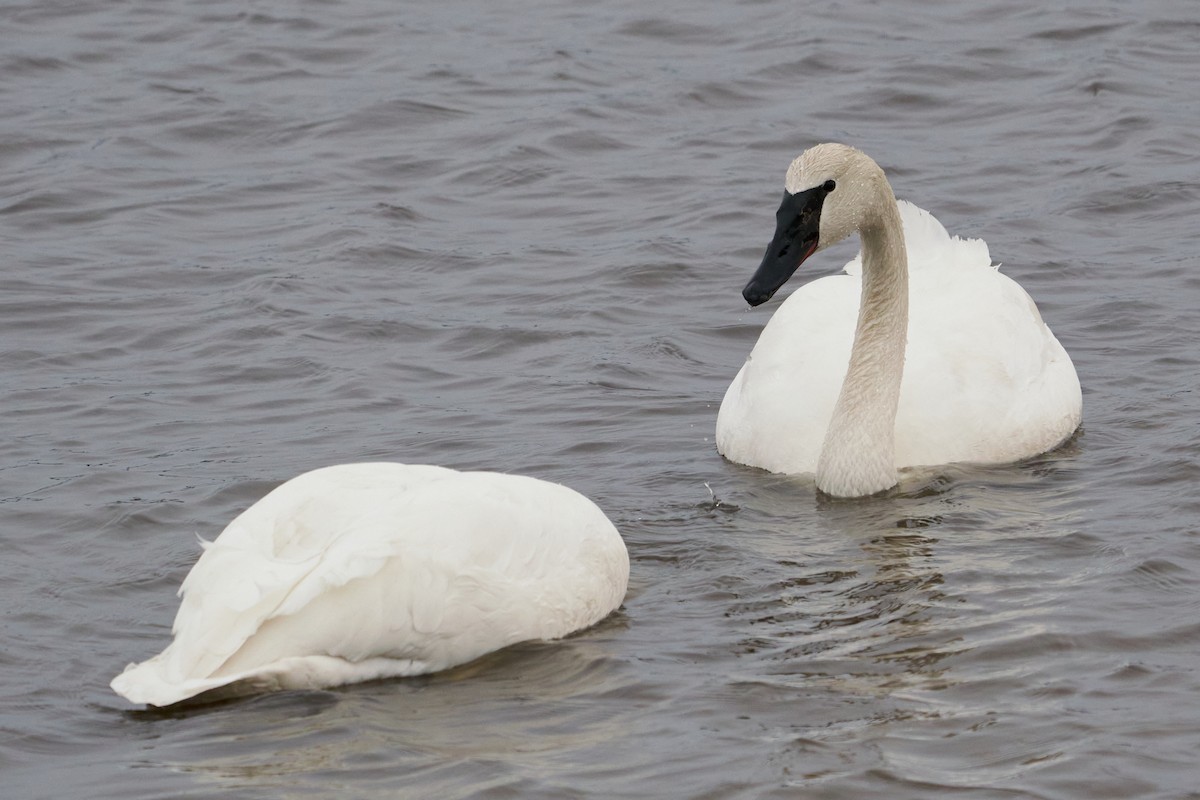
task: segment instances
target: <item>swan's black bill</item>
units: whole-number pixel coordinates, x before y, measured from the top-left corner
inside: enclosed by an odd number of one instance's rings
[[[782,203],[776,215],[777,223],[776,231],[759,267],[742,292],[744,299],[753,307],[768,301],[796,270],[818,248],[821,211],[828,190],[820,185],[795,194],[785,193]]]

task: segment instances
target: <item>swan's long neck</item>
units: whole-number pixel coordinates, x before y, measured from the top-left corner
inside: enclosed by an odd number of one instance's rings
[[[875,196],[875,212],[867,217],[860,229],[862,248],[862,279],[861,300],[848,369],[818,460],[816,479],[818,488],[831,495],[849,497],[869,495],[897,484],[895,461],[895,424],[904,364],[908,317],[908,268],[901,220],[894,196],[884,182],[882,191]]]

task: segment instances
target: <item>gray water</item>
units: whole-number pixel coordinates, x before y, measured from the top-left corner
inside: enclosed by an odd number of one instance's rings
[[[1200,263],[1200,7],[1192,0],[931,3],[643,2],[125,2],[30,0],[0,7],[0,231],[3,259],[0,329],[0,609],[0,780],[5,798],[1200,798],[1200,392]],[[520,472],[568,484],[595,499],[622,531],[632,556],[631,592],[617,616],[563,643],[521,645],[441,676],[258,697],[184,712],[134,709],[107,689],[111,676],[166,644],[180,583],[206,538],[274,485],[318,465],[376,459]],[[986,239],[997,262],[1030,291],[1076,363],[1085,391],[1085,426],[1065,447],[1021,465],[914,472],[883,499],[824,502],[809,481],[727,464],[715,451],[712,432],[721,396],[779,301],[749,311],[738,294],[770,237],[786,164],[806,146],[827,139],[858,145],[885,166],[899,195],[935,212],[952,233]],[[855,251],[850,243],[810,260],[795,283],[837,270]]]

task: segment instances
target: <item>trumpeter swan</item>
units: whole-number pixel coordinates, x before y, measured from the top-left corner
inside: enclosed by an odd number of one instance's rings
[[[521,476],[389,463],[338,465],[305,473],[279,486],[233,520],[205,550],[179,589],[182,600],[173,628],[174,640],[159,655],[129,667],[112,681],[112,688],[130,701],[164,707],[205,693],[207,699],[271,690],[326,687],[379,678],[416,675],[448,668],[519,641],[558,638],[602,620],[623,601],[630,565],[626,549],[615,527],[592,501],[564,486]]]
[[[984,241],[952,238],[931,214],[895,198],[881,168],[862,152],[841,144],[821,144],[807,150],[789,166],[773,239],[743,295],[753,307],[767,301],[810,255],[857,232],[861,240],[861,257],[847,265],[846,274],[816,279],[795,292],[776,311],[723,398],[716,424],[717,450],[732,461],[783,474],[815,473],[817,488],[831,496],[852,497],[873,494],[896,485],[898,468],[959,462],[1009,463],[1055,448],[1078,428],[1082,411],[1081,389],[1072,361],[1045,323],[1028,293],[993,266]]]

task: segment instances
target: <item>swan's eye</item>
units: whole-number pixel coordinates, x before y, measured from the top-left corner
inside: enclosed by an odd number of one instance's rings
[[[825,182],[822,187],[826,193],[830,193],[834,191],[836,187],[836,182],[831,179]]]

